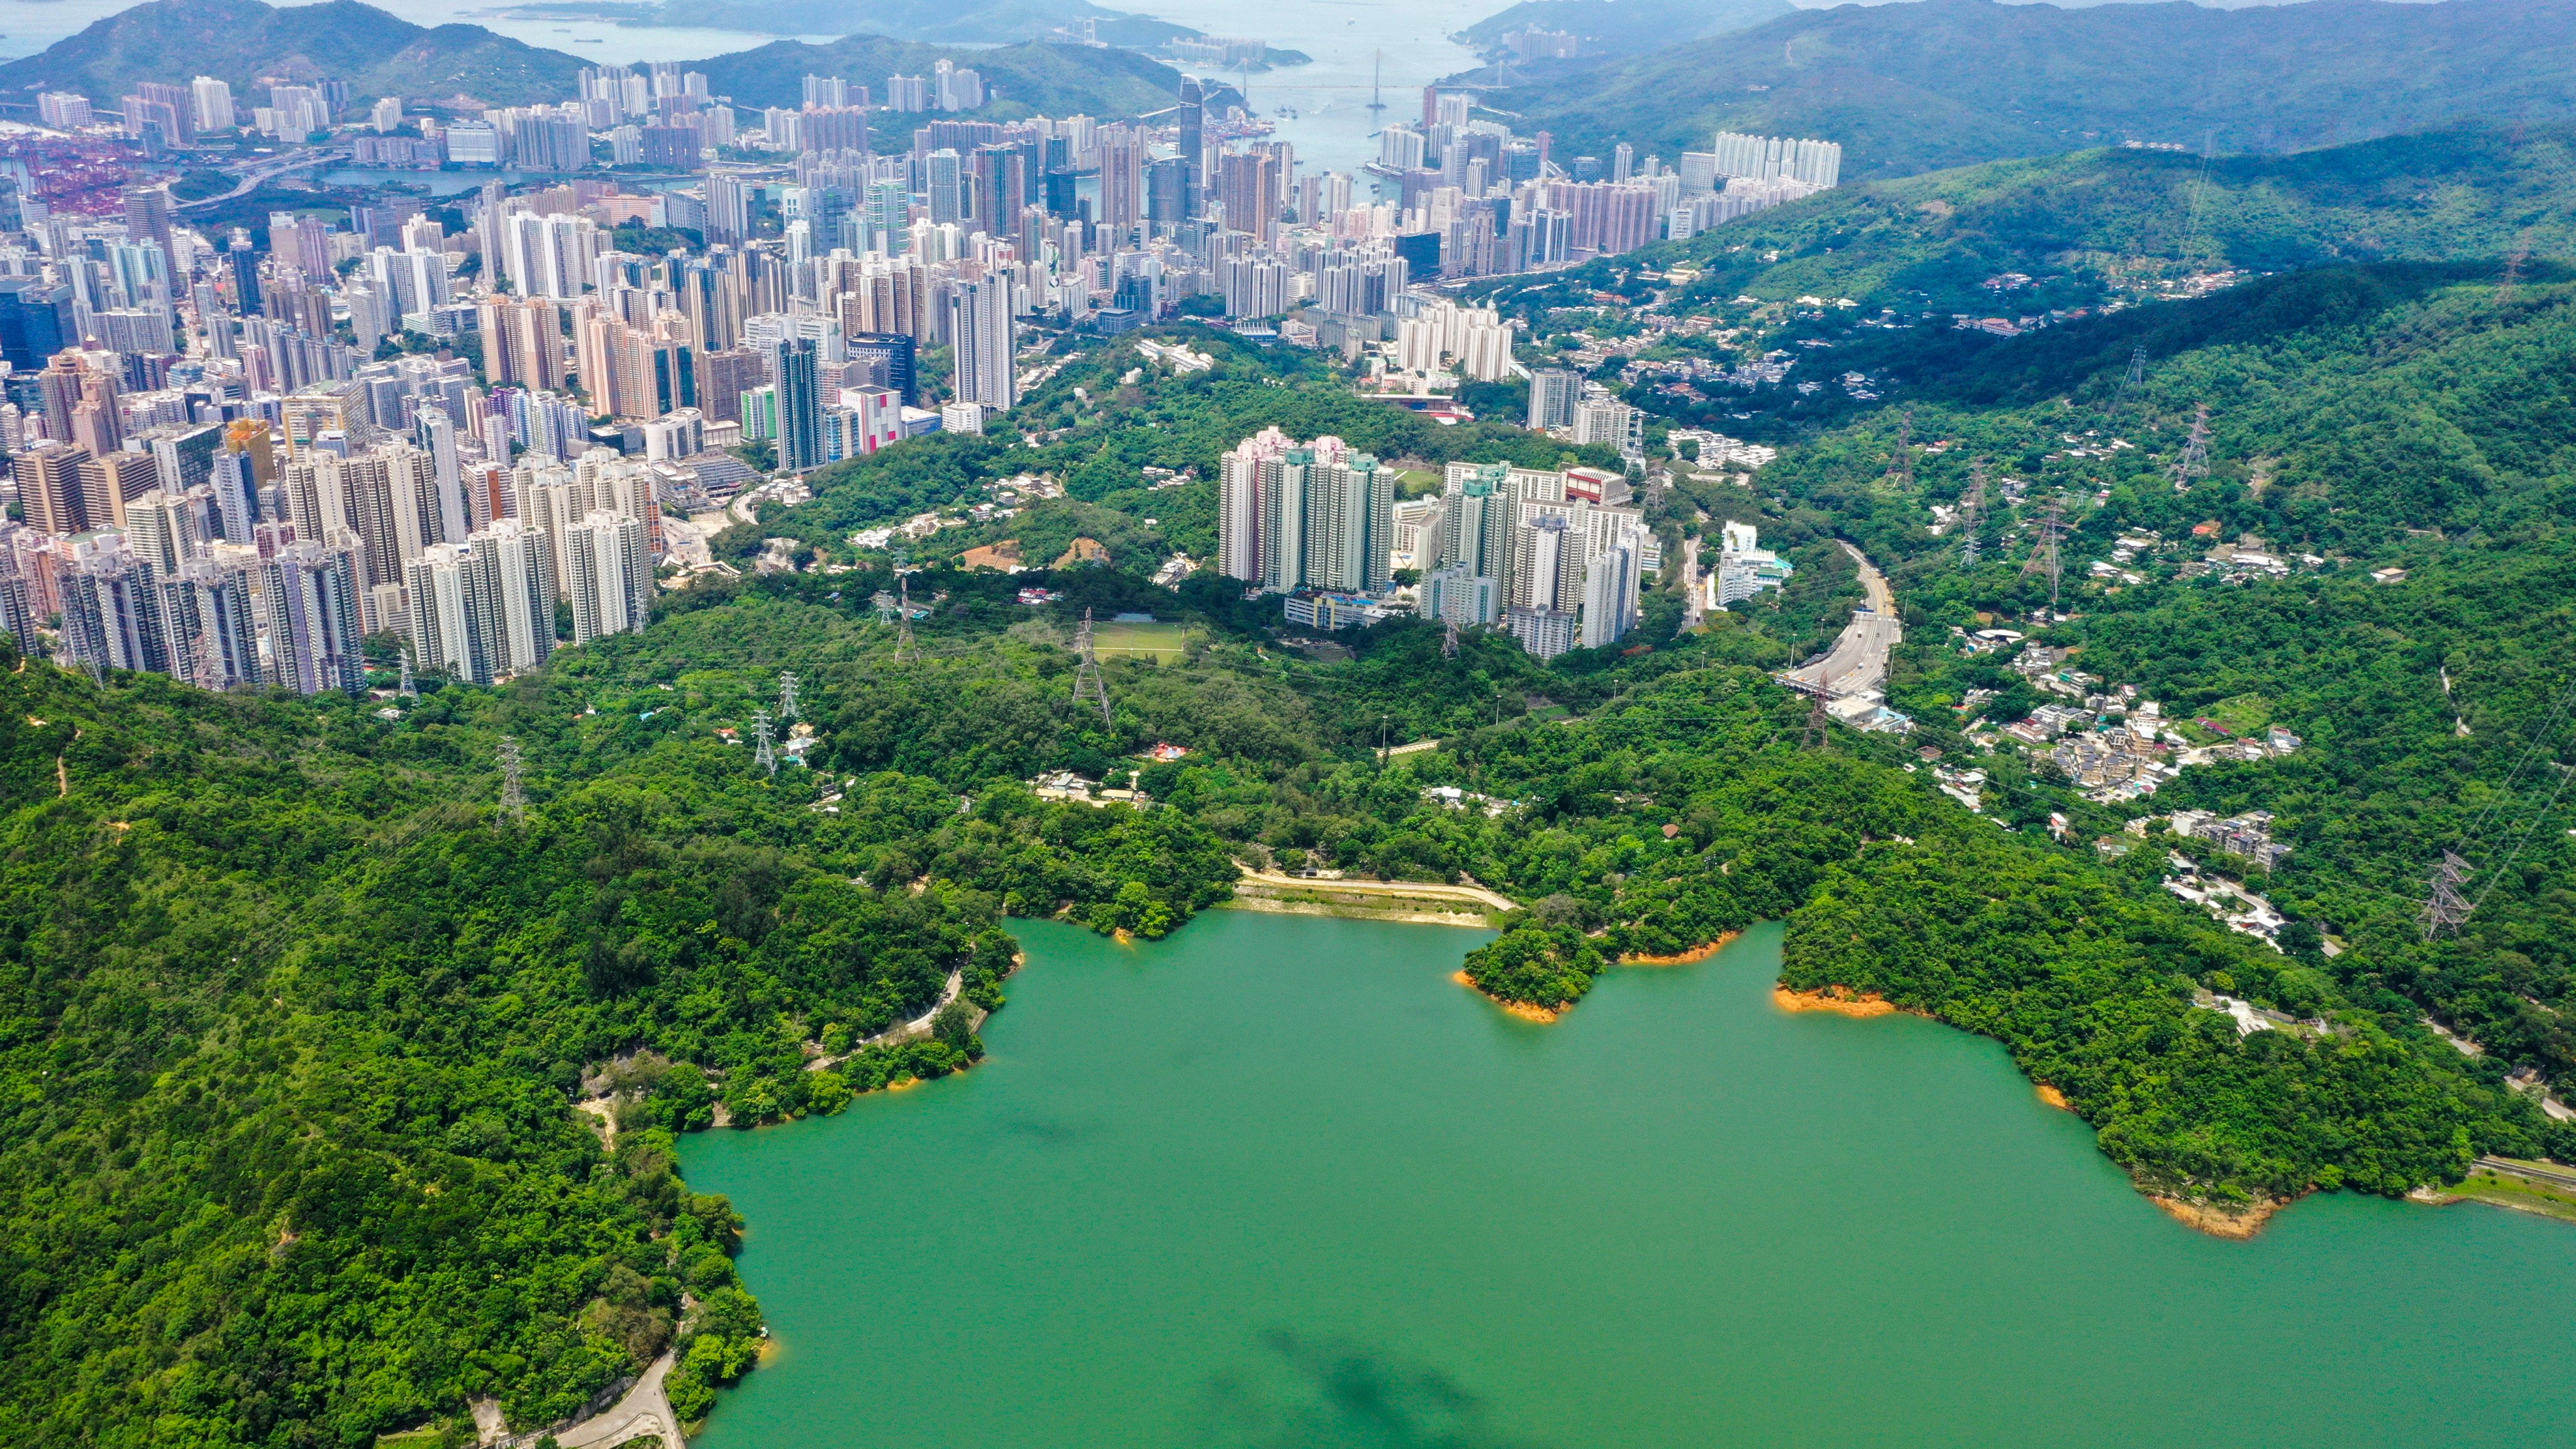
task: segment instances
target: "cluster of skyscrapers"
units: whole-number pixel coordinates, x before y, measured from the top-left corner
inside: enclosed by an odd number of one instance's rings
[[[1629,499],[1626,475],[1599,469],[1536,470],[1504,464],[1451,463],[1437,495],[1396,502],[1394,471],[1332,436],[1301,444],[1272,427],[1244,441],[1222,457],[1218,571],[1255,591],[1288,596],[1291,617],[1316,611],[1310,597],[1321,593],[1343,601],[1336,617],[1369,618],[1402,608],[1461,627],[1504,628],[1539,658],[1617,643],[1639,620],[1644,577],[1660,569],[1660,547]],[[1412,569],[1419,581],[1406,591],[1394,585],[1396,569]]]
[[[242,395],[237,374],[186,379],[170,403],[121,391],[117,353],[66,348],[34,377],[38,410],[0,404],[0,445],[9,452],[6,489],[24,522],[0,523],[0,630],[40,653],[52,635],[69,665],[160,672],[214,690],[278,685],[308,693],[363,688],[367,638],[381,635],[378,658],[481,683],[540,666],[556,644],[556,600],[569,603],[575,642],[643,626],[661,544],[660,478],[649,463],[585,444],[568,463],[530,449],[494,463],[455,424],[487,402],[462,360],[368,364],[365,376],[288,395]],[[486,416],[494,443],[511,449],[507,418]]]
[[[602,177],[515,189],[496,180],[438,210],[398,193],[352,208],[345,223],[306,208],[218,238],[192,230],[161,188],[129,187],[121,217],[53,215],[34,197],[0,196],[0,352],[12,368],[0,429],[20,524],[0,544],[0,628],[39,642],[51,620],[78,663],[161,670],[211,686],[349,687],[369,636],[401,636],[416,664],[479,681],[535,667],[556,643],[555,605],[569,605],[575,641],[641,625],[667,506],[710,507],[751,476],[735,451],[767,442],[783,470],[808,471],[941,428],[975,430],[1018,403],[1020,330],[1032,321],[1115,333],[1212,295],[1236,318],[1294,316],[1306,342],[1379,342],[1403,370],[1496,379],[1514,370],[1509,326],[1422,283],[1571,261],[1687,231],[1713,210],[1833,184],[1840,155],[1828,144],[1727,136],[1673,168],[1618,152],[1562,166],[1454,93],[1427,94],[1422,125],[1387,128],[1374,199],[1342,173],[1298,174],[1293,152],[1189,79],[1171,110],[1138,120],[970,118],[991,97],[973,71],[944,64],[931,77],[889,77],[881,105],[847,79],[807,76],[801,105],[747,117],[679,66],[586,71],[572,100],[438,121],[383,100],[352,126],[344,84],[279,87],[249,123],[288,138],[336,128],[437,149],[419,159],[579,173],[608,155],[706,172],[694,183],[639,196]],[[1441,496],[1396,505],[1388,471],[1330,438],[1295,445],[1269,431],[1227,457],[1224,572],[1291,597],[1334,596],[1511,630],[1537,653],[1616,640],[1630,626],[1655,547],[1611,474],[1452,468]],[[225,85],[142,86],[124,115],[147,144],[184,144],[243,121]],[[103,125],[76,97],[47,96],[49,123]],[[931,347],[954,359],[943,400],[917,366]],[[1575,431],[1634,425],[1575,397]],[[710,161],[723,146],[767,151],[768,162]],[[1425,575],[1409,598],[1393,592],[1398,565]],[[886,112],[928,113],[905,134],[881,123]],[[1546,384],[1533,388],[1533,415],[1559,405]]]

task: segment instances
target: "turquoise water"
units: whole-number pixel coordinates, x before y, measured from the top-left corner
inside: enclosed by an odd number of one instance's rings
[[[688,1140],[691,1185],[730,1194],[752,1223],[740,1267],[769,1312],[777,1351],[721,1403],[698,1449],[1129,1445],[1753,1446],[2534,1445],[2576,1442],[2576,1227],[2490,1209],[2311,1198],[2243,1244],[2185,1231],[2132,1191],[2073,1116],[2044,1107],[1996,1046],[1919,1019],[1783,1015],[1769,1005],[1776,927],[1693,967],[1614,971],[1570,1017],[1549,1028],[1513,1021],[1447,978],[1474,932],[1217,911],[1165,943],[1122,946],[1054,924],[1019,925],[1031,961],[986,1032],[992,1060],[965,1076],[860,1101],[840,1118]]]

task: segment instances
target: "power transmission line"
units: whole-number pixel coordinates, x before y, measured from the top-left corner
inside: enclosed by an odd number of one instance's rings
[[[2549,716],[2531,737],[2498,789],[2498,793],[2462,838],[2464,848],[2473,848],[2483,836],[2488,825],[2512,798],[2518,781],[2527,768],[2548,749],[2548,742],[2576,698],[2576,678],[2571,678],[2567,686],[2561,690]]]
[[[2195,179],[2190,196],[2186,224],[2180,250],[2182,260],[2187,263],[2194,261],[2194,243],[2199,240],[2200,221],[2203,203],[2214,163],[2214,132],[2206,133],[2201,167]]]
[[[1913,456],[1911,442],[1913,408],[1909,404],[1902,413],[1899,433],[1884,480],[1900,487],[1910,487],[1913,481]]]
[[[2494,870],[2468,909],[2473,910],[2480,907],[2500,882],[2539,827],[2548,817],[2565,791],[2569,780],[2576,777],[2576,769],[2552,761],[2560,773],[2559,781],[2549,798],[2516,839],[2512,848]]]

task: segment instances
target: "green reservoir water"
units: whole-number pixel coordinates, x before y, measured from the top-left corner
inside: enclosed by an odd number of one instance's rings
[[[2137,1197],[2072,1116],[2043,1107],[1997,1046],[1925,1021],[1782,1015],[1768,1004],[1780,938],[1767,927],[1699,966],[1614,972],[1561,1024],[1516,1023],[1449,978],[1472,932],[1218,911],[1166,942],[1128,947],[1054,924],[1019,925],[1030,960],[986,1034],[992,1060],[962,1077],[861,1100],[841,1117],[687,1142],[691,1185],[730,1194],[752,1223],[740,1265],[772,1322],[777,1351],[722,1402],[697,1449],[1151,1446],[1905,1446],[2555,1445],[2576,1443],[2576,1227],[2472,1205],[2438,1209],[2345,1197],[2309,1199],[2242,1244],[2192,1234]]]

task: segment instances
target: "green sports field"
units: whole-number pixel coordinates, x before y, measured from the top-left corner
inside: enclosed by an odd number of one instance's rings
[[[1159,621],[1152,623],[1128,623],[1106,622],[1095,625],[1095,650],[1102,657],[1132,657],[1164,662],[1177,662],[1183,657],[1192,628],[1184,623]]]

